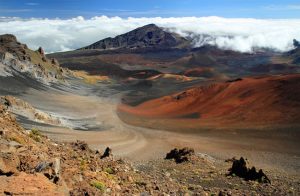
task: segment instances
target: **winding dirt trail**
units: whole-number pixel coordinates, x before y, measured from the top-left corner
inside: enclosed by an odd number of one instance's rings
[[[229,131],[227,132],[215,131],[192,134],[181,132],[170,132],[137,127],[126,124],[118,117],[116,111],[118,99],[114,99],[102,98],[94,96],[83,96],[70,93],[56,91],[42,92],[34,90],[30,90],[27,94],[21,97],[39,109],[50,112],[54,114],[76,119],[85,119],[79,123],[94,124],[98,125],[91,130],[74,130],[69,128],[44,126],[39,128],[50,137],[56,140],[63,141],[73,141],[79,139],[87,142],[92,148],[103,150],[108,146],[112,148],[114,155],[139,162],[163,158],[168,151],[175,147],[193,147],[197,152],[211,155],[216,158],[222,160],[235,156],[237,157],[242,156],[246,157],[258,167],[274,170],[279,170],[293,174],[300,173],[300,161],[299,144],[292,143],[270,137],[264,137],[269,133],[259,132],[248,133]]]

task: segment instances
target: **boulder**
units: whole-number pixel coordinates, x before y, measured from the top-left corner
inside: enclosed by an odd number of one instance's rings
[[[45,162],[40,162],[35,168],[35,172],[41,172],[50,167],[48,166],[51,166],[51,163]]]
[[[60,160],[59,158],[55,158],[53,162],[42,162],[38,164],[35,168],[35,172],[40,172],[44,174],[49,180],[56,184],[59,180],[60,178],[60,172],[61,168],[60,163],[61,165]]]
[[[112,155],[112,149],[108,147],[107,147],[104,152],[102,156],[101,155],[101,159],[103,159],[107,157],[111,157]]]
[[[55,175],[59,176],[60,175],[61,167],[61,163],[60,158],[55,158],[53,165],[53,167]]]
[[[193,155],[194,156],[195,154],[194,149],[190,148],[183,148],[178,150],[177,148],[176,148],[172,150],[168,153],[167,154],[165,158],[166,159],[174,159],[176,163],[180,163],[190,161]]]
[[[255,167],[252,167],[251,169],[247,167],[247,164],[244,158],[242,157],[238,160],[234,160],[232,166],[229,170],[230,171],[229,175],[235,175],[239,177],[243,178],[248,181],[249,180],[257,181],[263,183],[270,183],[270,180],[264,173],[261,169],[257,172]]]
[[[87,143],[83,141],[77,140],[76,142],[72,142],[71,144],[73,148],[78,149],[83,151],[90,150]]]
[[[242,157],[238,160],[234,160],[232,166],[230,170],[230,174],[233,174],[238,176],[241,177],[245,178],[247,176],[248,170],[246,162],[244,158]]]

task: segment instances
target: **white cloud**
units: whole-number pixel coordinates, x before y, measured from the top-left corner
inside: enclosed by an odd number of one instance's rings
[[[33,2],[24,3],[27,5],[30,6],[36,6],[40,4],[38,3]]]
[[[280,51],[286,51],[292,49],[292,40],[296,39],[300,40],[300,19],[271,20],[247,19],[240,18],[236,19],[232,19],[217,17],[199,17],[163,18],[159,17],[151,18],[126,18],[101,16],[88,19],[82,17],[78,17],[70,19],[36,19],[4,18],[0,18],[0,34],[9,33],[15,34],[21,42],[28,44],[29,47],[35,49],[41,46],[48,52],[62,51],[76,49],[90,44],[106,37],[112,37],[149,23],[153,23],[185,36],[192,35],[195,39],[195,45],[210,44],[223,48],[231,49],[244,52],[248,52],[257,47],[271,48]]]

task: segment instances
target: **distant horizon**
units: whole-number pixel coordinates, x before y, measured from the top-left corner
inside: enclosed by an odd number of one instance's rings
[[[190,0],[155,0],[149,1],[127,0],[128,1],[120,0],[101,1],[95,0],[84,1],[76,0],[54,0],[50,1],[42,0],[0,0],[0,17],[40,18],[47,18],[52,19],[56,18],[65,19],[73,18],[79,16],[86,18],[90,18],[97,16],[105,15],[110,17],[117,16],[122,18],[133,17],[197,17],[216,16],[228,18],[244,18],[267,19],[289,19],[293,18],[298,19],[300,18],[300,2],[296,0],[239,0],[212,0],[208,1]]]
[[[124,19],[137,18],[182,18],[209,18],[214,17],[218,18],[235,19],[245,19],[264,20],[300,20],[300,16],[299,18],[275,18],[277,17],[271,18],[266,18],[246,17],[225,17],[216,15],[196,16],[176,16],[164,17],[158,16],[150,17],[146,17],[140,16],[142,17],[126,16],[120,16],[116,15],[112,16],[106,15],[97,15],[89,17],[84,16],[80,15],[75,16],[71,17],[29,17],[9,16],[1,16],[0,14],[0,22],[3,22],[4,19],[12,19],[29,20],[36,19],[47,20],[45,19],[53,20],[57,19],[62,20],[69,20],[77,18],[90,19],[96,18],[99,17],[118,18]]]
[[[54,19],[32,18],[27,19],[17,18],[10,18],[4,17],[0,18],[0,34],[4,34],[8,33],[16,35],[19,40],[34,49],[42,45],[47,53],[72,50],[84,47],[102,39],[109,37],[114,37],[139,27],[152,23],[176,33],[184,37],[192,35],[194,47],[198,47],[204,44],[216,45],[220,48],[243,52],[252,52],[254,48],[267,48],[282,52],[287,51],[293,48],[293,39],[300,40],[300,19],[265,19],[243,18],[227,18],[214,16],[208,17],[130,17],[126,18],[103,16],[89,18],[78,17],[67,19]]]

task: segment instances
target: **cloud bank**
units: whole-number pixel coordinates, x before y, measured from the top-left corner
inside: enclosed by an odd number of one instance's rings
[[[221,48],[230,49],[243,52],[251,52],[255,48],[268,48],[283,52],[293,48],[293,39],[300,40],[300,19],[270,20],[249,19],[243,18],[233,19],[217,17],[195,17],[163,18],[159,17],[149,18],[126,18],[101,16],[88,19],[79,16],[71,19],[40,19],[34,18],[30,19],[10,18],[0,17],[0,34],[11,33],[17,36],[20,41],[27,44],[31,49],[37,49],[40,45],[48,52],[66,51],[76,49],[90,44],[107,37],[113,37],[150,23],[154,23],[169,30],[180,34],[180,35],[193,37],[195,46],[200,46],[206,44],[215,45]]]

